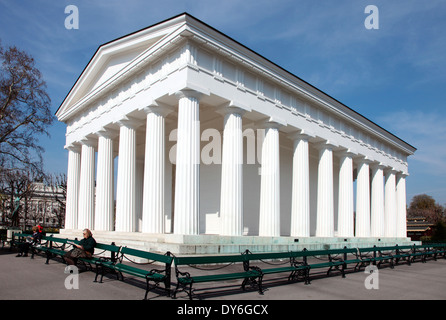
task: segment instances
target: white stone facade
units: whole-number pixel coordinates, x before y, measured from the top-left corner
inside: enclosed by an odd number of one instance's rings
[[[66,142],[68,157],[66,229],[84,229],[136,233],[171,233],[185,235],[214,234],[231,236],[354,237],[406,237],[406,207],[405,178],[408,174],[407,157],[415,152],[415,148],[326,94],[188,14],[183,14],[101,46],[96,53],[56,113],[59,120],[67,123]]]

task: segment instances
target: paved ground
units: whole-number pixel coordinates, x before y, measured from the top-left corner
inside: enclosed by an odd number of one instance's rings
[[[240,290],[240,281],[230,281],[219,283],[212,283],[197,285],[197,298],[204,300],[233,301],[254,300],[258,303],[275,300],[365,300],[442,300],[446,299],[446,259],[440,259],[436,261],[431,260],[426,263],[417,262],[410,265],[402,264],[397,266],[393,269],[386,267],[379,269],[377,273],[351,272],[343,279],[338,273],[328,277],[314,277],[310,285],[306,285],[302,282],[287,283],[285,275],[265,277],[264,284],[266,290],[264,295],[259,295],[256,289],[244,292]],[[51,260],[46,266],[44,256],[36,256],[34,260],[27,257],[16,257],[16,253],[6,249],[0,249],[0,300],[140,300],[144,297],[145,289],[145,283],[142,279],[129,277],[124,282],[116,280],[115,276],[104,278],[104,283],[93,283],[95,272],[88,271],[79,273],[78,289],[66,289],[65,284],[73,276],[65,272],[65,265],[58,259]],[[162,289],[150,292],[148,298],[153,301],[172,300],[164,295]],[[175,301],[184,303],[189,301],[184,292],[180,292]],[[373,284],[378,289],[366,289],[366,283]],[[188,269],[192,273],[202,273],[206,271]],[[172,276],[175,288],[175,274],[173,269]],[[227,270],[237,266],[229,266]],[[370,281],[372,275],[375,281]]]

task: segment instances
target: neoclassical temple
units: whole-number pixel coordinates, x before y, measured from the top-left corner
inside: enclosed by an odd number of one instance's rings
[[[406,239],[406,178],[408,174],[407,158],[417,149],[325,93],[217,30],[185,13],[100,46],[64,100],[56,114],[59,120],[66,123],[66,148],[68,152],[66,231],[87,228],[100,232],[147,235],[157,234],[247,237],[336,238],[379,238]]]

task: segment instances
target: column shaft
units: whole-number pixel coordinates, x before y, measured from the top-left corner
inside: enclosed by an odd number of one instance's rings
[[[338,207],[338,237],[354,237],[354,215],[353,182],[353,165],[352,154],[345,153],[341,155],[340,161],[339,182]]]
[[[79,203],[78,208],[79,212],[78,219],[78,229],[83,229],[85,228],[94,229],[94,203],[95,187],[94,183],[95,165],[95,151],[93,146],[84,142],[82,145],[81,158],[81,172],[80,176],[79,199]]]
[[[165,229],[164,204],[164,189],[165,163],[165,140],[164,136],[165,128],[165,121],[163,116],[155,112],[148,112],[146,122],[146,137],[145,154],[144,177],[143,205],[142,232],[155,233],[164,233]]]
[[[317,210],[316,237],[334,237],[334,211],[333,188],[333,152],[330,146],[324,145],[320,147],[319,153],[318,176]]]
[[[135,177],[136,167],[136,130],[132,125],[121,123],[120,131],[119,146],[118,174],[117,181],[116,217],[116,223],[115,230],[122,232],[134,232],[136,229],[136,181]]]
[[[242,116],[239,111],[229,110],[225,116],[224,121],[222,160],[221,190],[220,203],[221,229],[221,235],[227,235],[239,236],[243,235],[243,146],[242,123]]]
[[[199,99],[191,92],[182,92],[179,99],[178,116],[178,133],[177,146],[176,169],[174,223],[174,234],[199,234],[199,196],[200,144]]]
[[[383,171],[382,167],[376,165],[372,167],[372,181],[371,204],[371,237],[381,237],[385,236],[384,196],[384,190]]]
[[[279,129],[275,126],[266,128],[264,140],[262,146],[261,182],[260,205],[259,236],[280,236],[280,173],[279,150]]]
[[[356,213],[356,237],[370,237],[370,192],[369,169],[369,164],[363,161],[360,161],[358,168],[357,190]]]
[[[406,196],[406,180],[404,175],[400,175],[397,180],[396,190],[397,196],[397,206],[396,237],[407,237],[407,227]]]
[[[77,229],[78,225],[78,211],[80,174],[81,154],[78,150],[70,149],[68,151],[68,164],[67,181],[66,204],[65,229]]]
[[[99,230],[110,231],[114,230],[114,195],[113,188],[114,184],[113,171],[113,140],[108,136],[104,134],[100,134],[98,140],[98,152],[96,199],[95,226],[95,230]]]
[[[395,237],[396,235],[396,185],[395,174],[393,171],[389,171],[386,173],[385,188],[385,237]]]
[[[291,224],[290,235],[294,237],[310,237],[310,209],[309,186],[309,150],[308,137],[304,136],[301,136],[294,140],[293,165],[292,192]]]

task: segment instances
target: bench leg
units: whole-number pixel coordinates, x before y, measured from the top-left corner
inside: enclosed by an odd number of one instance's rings
[[[258,284],[259,290],[258,289],[259,294],[263,295],[264,293],[262,286],[263,276],[262,274],[259,278]]]
[[[345,270],[347,267],[345,263],[341,265],[343,266],[342,267],[340,271],[341,271],[342,277],[343,278],[347,277],[346,276],[345,274]]]
[[[193,300],[192,295],[192,286],[193,282],[191,282],[189,286],[189,292],[187,292],[189,296],[189,300]]]
[[[147,300],[148,293],[150,288],[149,281],[150,280],[146,278],[146,289],[145,293],[144,300]]]
[[[100,267],[97,263],[96,265],[96,273],[95,278],[93,282],[97,282],[97,280],[99,273],[99,267]],[[102,276],[101,279],[102,281]]]
[[[177,285],[175,289],[172,294],[172,298],[175,299],[176,299],[176,293],[178,292],[179,286],[179,281],[177,281]]]

